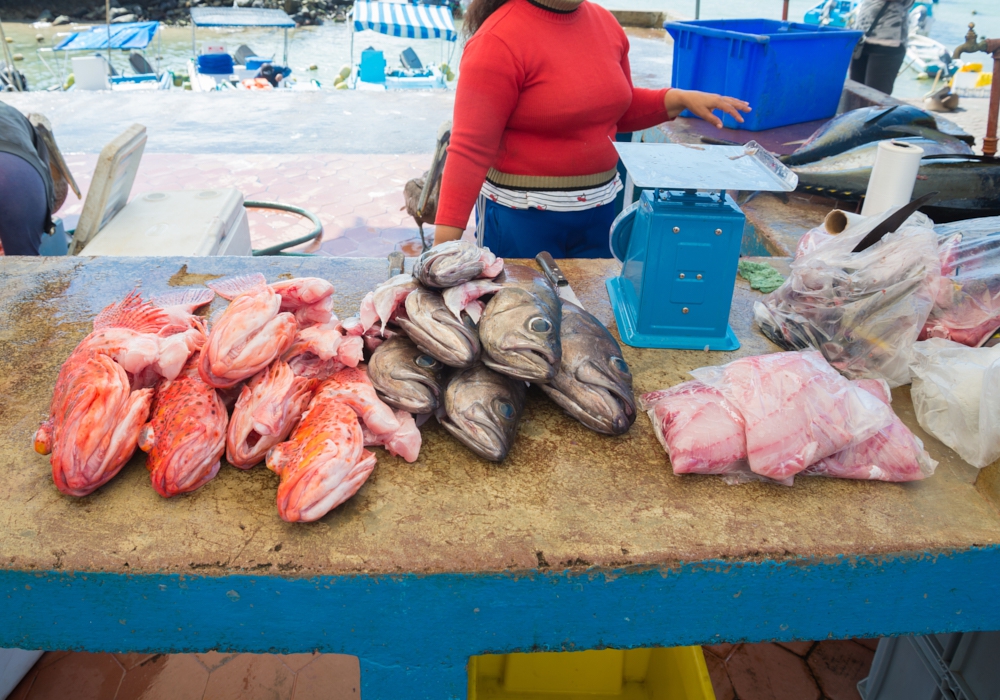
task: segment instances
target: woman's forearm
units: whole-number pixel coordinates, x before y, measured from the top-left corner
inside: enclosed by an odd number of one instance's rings
[[[442,225],[435,226],[434,240],[434,244],[437,245],[448,241],[457,240],[461,237],[465,230],[457,227]]]

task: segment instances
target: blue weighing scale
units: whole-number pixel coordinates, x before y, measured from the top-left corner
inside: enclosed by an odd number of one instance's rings
[[[736,336],[728,323],[746,217],[726,191],[794,191],[798,176],[753,141],[743,146],[704,146],[623,142],[614,144],[627,171],[626,202],[633,187],[642,190],[638,200],[626,208],[612,224],[610,242],[612,253],[622,265],[622,273],[606,283],[622,341],[635,347],[731,351],[740,347]]]

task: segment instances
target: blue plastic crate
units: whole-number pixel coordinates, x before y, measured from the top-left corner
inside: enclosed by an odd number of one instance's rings
[[[863,32],[762,19],[736,19],[664,23],[674,42],[672,85],[678,88],[713,92],[743,99],[750,103],[753,109],[741,125],[728,114],[723,120],[725,127],[755,131],[834,116],[837,109],[853,51]]]

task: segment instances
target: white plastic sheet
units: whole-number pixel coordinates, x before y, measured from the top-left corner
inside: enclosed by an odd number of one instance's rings
[[[913,374],[911,394],[918,422],[928,432],[956,451],[964,460],[981,469],[1000,458],[1000,346],[989,348],[971,348],[949,340],[934,338],[914,344],[911,369]]]

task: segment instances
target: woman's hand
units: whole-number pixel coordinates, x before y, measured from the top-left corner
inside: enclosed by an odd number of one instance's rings
[[[747,102],[735,98],[722,96],[717,94],[688,90],[683,90],[674,88],[667,91],[664,102],[669,117],[673,119],[686,109],[695,115],[721,129],[723,125],[722,120],[712,112],[719,110],[734,117],[741,124],[744,120],[739,112],[751,112],[751,107]]]
[[[448,241],[457,240],[463,235],[464,229],[452,226],[436,225],[434,235],[434,246]]]

